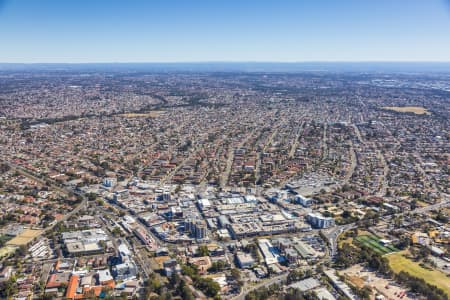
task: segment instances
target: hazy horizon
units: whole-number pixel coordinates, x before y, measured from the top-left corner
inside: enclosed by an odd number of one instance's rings
[[[313,72],[348,72],[401,73],[450,73],[450,62],[338,62],[244,62],[218,61],[216,62],[129,62],[75,63],[0,63],[0,71],[107,71],[118,71],[153,72],[265,72],[270,73],[285,72],[290,73]]]

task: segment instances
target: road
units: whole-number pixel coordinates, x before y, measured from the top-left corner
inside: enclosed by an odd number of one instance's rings
[[[82,193],[78,193],[70,189],[56,185],[53,181],[49,179],[45,179],[41,178],[34,174],[30,171],[20,166],[5,161],[4,163],[10,167],[13,170],[25,176],[42,184],[46,185],[49,181],[51,189],[58,191],[63,194],[68,195],[74,193],[78,196],[83,200],[72,210],[66,214],[59,220],[52,225],[45,228],[39,236],[40,236],[52,230],[59,223],[67,221],[73,215],[78,213],[81,209],[85,207],[88,201],[88,200]]]
[[[375,194],[380,197],[386,196],[385,195],[387,190],[388,184],[387,175],[388,177],[389,169],[388,164],[387,164],[384,156],[379,149],[376,151],[376,155],[381,164],[383,168],[383,173],[380,179],[379,180],[379,187],[380,185],[379,191]]]
[[[300,124],[293,142],[289,152],[288,158],[291,159],[294,157],[295,152],[297,149],[299,143],[299,139],[303,131],[305,123],[303,120]]]
[[[67,194],[74,191],[72,191],[66,188],[63,188],[55,184],[53,180],[45,178],[42,178],[35,174],[31,171],[21,166],[5,161],[2,162],[5,164],[13,170],[24,176],[36,181],[37,182],[43,185],[47,185],[47,182],[51,183],[50,187],[55,190],[60,192],[64,194]]]
[[[351,178],[352,177],[357,165],[357,162],[356,153],[353,146],[353,143],[350,143],[350,161],[351,161],[350,165],[347,169],[346,175],[344,177],[340,182],[327,186],[322,185],[318,187],[311,187],[309,190],[301,192],[298,193],[302,194],[312,194],[319,193],[322,189],[328,192],[333,191],[343,186],[349,182]],[[284,186],[289,180],[287,179],[280,184],[280,186]]]
[[[328,146],[327,129],[327,123],[324,123],[323,130],[323,135],[321,145],[321,150],[322,160],[324,160],[327,158],[328,152]]]
[[[350,154],[350,158],[351,162],[350,167],[344,178],[343,183],[344,184],[348,183],[351,178],[352,177],[357,165],[357,162],[356,153],[353,146],[353,142],[351,142],[350,145],[350,151],[349,149]]]
[[[450,200],[446,200],[441,202],[423,207],[417,208],[414,210],[410,211],[406,211],[399,213],[390,215],[385,217],[385,219],[391,219],[395,217],[402,216],[406,214],[410,214],[423,213],[433,210],[435,210],[446,207],[450,207]],[[445,195],[445,198],[448,199],[447,195]]]
[[[191,148],[189,150],[189,154],[171,171],[163,177],[160,181],[161,184],[165,184],[168,180],[169,182],[173,176],[182,168],[183,168],[186,163],[187,162],[191,159],[192,159],[193,154],[195,154],[198,150],[201,145],[200,146],[195,143],[193,140]]]
[[[358,140],[361,144],[365,144],[364,140],[363,139],[360,131],[356,124],[352,124],[352,128],[353,127]]]
[[[234,158],[234,149],[230,143],[228,151],[226,164],[225,171],[221,174],[220,179],[220,185],[221,187],[225,187],[228,181],[229,175],[231,173],[231,169]]]
[[[222,188],[226,186],[228,182],[228,180],[232,170],[232,166],[234,161],[234,155],[235,149],[238,149],[243,147],[254,133],[254,131],[250,131],[244,139],[242,139],[240,143],[235,147],[232,146],[232,143],[230,143],[227,156],[227,160],[225,170],[220,176],[220,180],[219,181]]]
[[[263,157],[261,156],[266,152],[267,148],[273,143],[274,136],[275,137],[279,130],[279,127],[278,127],[274,129],[272,133],[267,140],[264,145],[263,149],[260,151],[258,151],[257,155],[255,171],[255,183],[259,181],[260,180],[261,168],[262,161]]]
[[[145,252],[136,245],[141,244],[139,240],[132,235],[130,235],[126,238],[120,238],[119,244],[117,241],[119,240],[111,233],[110,229],[120,225],[115,221],[116,225],[112,227],[101,218],[99,216],[100,214],[104,216],[108,216],[109,219],[113,220],[113,218],[108,212],[104,210],[104,207],[98,207],[94,207],[97,211],[96,219],[108,235],[109,239],[113,242],[115,249],[117,250],[120,243],[124,243],[125,243],[130,250],[132,250],[134,261],[137,265],[138,269],[143,271],[142,277],[145,279],[149,278],[149,276],[152,272],[148,259]]]
[[[327,231],[323,231],[324,235],[328,238],[330,250],[330,258],[336,257],[337,253],[338,246],[337,244],[337,240],[340,234],[351,229],[356,228],[356,224],[352,223],[353,224],[350,224],[339,226],[334,227],[331,229]]]

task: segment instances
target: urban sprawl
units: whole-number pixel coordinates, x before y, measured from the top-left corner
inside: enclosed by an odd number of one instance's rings
[[[76,70],[0,71],[0,299],[330,299],[448,299],[450,295],[450,180],[450,74],[331,73],[323,72],[288,73],[228,72],[167,72]]]

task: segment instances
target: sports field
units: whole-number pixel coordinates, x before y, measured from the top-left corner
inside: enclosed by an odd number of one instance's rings
[[[431,114],[427,109],[423,107],[410,106],[406,106],[404,107],[383,107],[383,109],[388,110],[394,111],[402,113],[413,113],[418,115],[422,115],[424,114],[429,115]]]
[[[393,252],[400,251],[394,247],[390,245],[382,245],[380,242],[379,238],[373,235],[361,235],[357,237],[356,236],[356,240],[362,244],[370,248],[376,252],[382,255]]]
[[[413,276],[424,279],[428,283],[436,286],[440,288],[445,291],[450,298],[450,278],[446,276],[446,274],[437,270],[429,270],[422,267],[418,263],[411,260],[404,256],[409,251],[403,251],[401,252],[393,253],[386,256],[388,258],[390,266],[395,273],[399,273],[400,271],[404,271],[408,273]]]
[[[33,239],[41,234],[42,230],[32,229],[25,229],[22,233],[12,239],[6,243],[7,245],[18,246],[25,245],[33,240]]]

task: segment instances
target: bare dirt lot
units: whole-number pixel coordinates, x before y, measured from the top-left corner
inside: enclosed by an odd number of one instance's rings
[[[361,288],[365,285],[370,286],[377,294],[381,294],[388,299],[400,299],[399,294],[406,291],[405,288],[400,286],[392,280],[381,277],[376,272],[372,272],[360,265],[356,265],[340,272],[340,273],[346,276],[349,281],[359,288]],[[414,299],[409,297],[406,293],[402,299]]]

